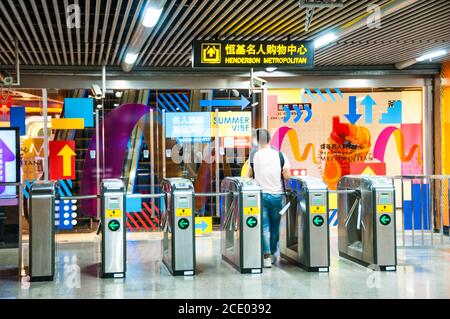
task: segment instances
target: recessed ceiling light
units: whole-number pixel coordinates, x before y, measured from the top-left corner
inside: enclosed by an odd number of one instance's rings
[[[163,8],[158,9],[150,7],[146,10],[142,23],[146,28],[150,28],[154,27],[157,23],[162,13]]]
[[[127,54],[124,61],[125,61],[126,64],[134,64],[136,61],[138,57],[139,53],[134,54],[132,53],[127,53]]]
[[[315,40],[314,43],[315,48],[317,49],[327,45],[334,41],[338,39],[338,35],[337,37],[334,33],[328,33],[324,35]]]
[[[445,50],[441,50],[437,51],[429,53],[415,59],[419,62],[422,62],[427,60],[431,60],[430,61],[434,58],[440,57],[446,55],[448,52]]]

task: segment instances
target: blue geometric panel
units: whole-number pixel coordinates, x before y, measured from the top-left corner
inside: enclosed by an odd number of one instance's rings
[[[83,118],[85,127],[94,127],[94,114],[93,116],[94,108],[94,100],[91,98],[67,98],[63,101],[65,101],[65,118],[72,118],[70,119],[79,118]]]
[[[420,189],[420,184],[413,184],[411,198],[414,200],[405,200],[403,204],[404,206],[405,222],[405,230],[412,230],[412,205],[414,209],[414,230],[422,230],[422,213],[424,225],[423,229],[428,230],[430,229],[429,202],[429,195],[430,193],[429,184],[422,184],[422,195]]]
[[[21,106],[19,107],[11,107],[10,112],[10,126],[13,127],[18,127],[20,131],[20,136],[22,136],[26,135],[26,129],[25,122],[26,112],[25,107]]]
[[[401,124],[402,122],[402,101],[394,101],[393,105],[392,107],[388,107],[387,112],[388,113],[383,113],[379,123],[382,124]]]

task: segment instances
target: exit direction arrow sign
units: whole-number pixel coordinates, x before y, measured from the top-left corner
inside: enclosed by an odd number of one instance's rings
[[[188,219],[184,218],[183,218],[178,221],[178,227],[183,230],[187,229],[188,228],[190,224]]]
[[[373,123],[373,106],[377,105],[374,99],[369,95],[367,95],[362,101],[360,104],[360,105],[365,106],[365,114],[366,124],[370,124]]]
[[[351,124],[354,124],[359,120],[362,115],[357,113],[357,97],[355,96],[350,96],[349,99],[349,110],[347,114],[344,114],[344,115]]]
[[[392,219],[390,215],[386,214],[383,214],[380,218],[380,223],[385,226],[389,225],[390,224]]]
[[[62,157],[63,161],[63,177],[72,176],[72,158],[76,156],[76,154],[73,150],[69,145],[65,145],[62,149],[57,155],[57,156]]]
[[[315,216],[313,219],[313,224],[318,227],[322,226],[324,223],[324,218],[321,216]]]
[[[114,232],[118,230],[120,227],[120,222],[116,220],[113,220],[108,223],[108,228],[109,230]]]
[[[252,216],[252,217],[247,218],[246,223],[249,228],[253,228],[256,227],[258,222],[256,218]]]
[[[205,221],[202,220],[200,223],[196,223],[196,229],[200,229],[203,232],[207,229],[208,225]]]
[[[203,107],[240,107],[242,111],[243,110],[248,106],[249,106],[250,102],[248,99],[243,96],[238,100],[201,100],[200,102],[200,106]]]
[[[76,179],[75,168],[75,159],[76,155],[75,150],[75,141],[71,140],[72,141],[49,141],[49,151],[50,179],[53,180],[59,180]]]

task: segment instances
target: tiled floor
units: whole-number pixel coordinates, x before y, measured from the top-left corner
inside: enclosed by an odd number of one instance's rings
[[[99,279],[98,274],[100,255],[100,239],[93,234],[81,235],[58,236],[56,275],[55,281],[47,283],[29,283],[26,277],[19,281],[12,268],[17,257],[13,251],[0,250],[0,298],[195,298],[450,298],[450,246],[437,246],[433,248],[398,248],[398,272],[374,272],[337,256],[336,237],[332,235],[331,267],[329,273],[308,273],[295,266],[282,261],[280,265],[266,271],[261,275],[242,275],[220,259],[220,234],[215,232],[212,236],[197,238],[197,256],[198,274],[194,277],[171,277],[160,261],[160,234],[141,234],[130,236],[128,243],[128,270],[126,279]]]

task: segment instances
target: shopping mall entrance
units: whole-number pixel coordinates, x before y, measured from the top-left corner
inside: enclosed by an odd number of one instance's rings
[[[433,109],[434,101],[432,76],[390,76],[355,79],[343,76],[279,77],[273,77],[265,71],[257,79],[267,79],[257,85],[246,77],[227,79],[227,86],[212,78],[197,79],[193,77],[187,88],[150,88],[154,84],[143,81],[108,79],[103,87],[101,81],[78,81],[79,89],[68,89],[74,84],[69,82],[59,88],[3,89],[2,114],[4,124],[14,115],[19,130],[2,129],[1,133],[10,136],[12,145],[5,145],[4,152],[12,151],[15,160],[4,165],[20,165],[22,180],[5,186],[1,198],[2,203],[1,248],[17,248],[20,244],[19,228],[27,239],[28,231],[30,186],[37,180],[51,180],[58,183],[58,196],[74,199],[57,200],[55,204],[55,225],[57,234],[77,234],[98,233],[101,207],[100,200],[91,196],[99,193],[103,179],[120,179],[125,183],[126,203],[126,230],[130,233],[156,233],[161,231],[160,217],[166,206],[164,199],[144,195],[161,193],[161,183],[164,178],[180,177],[192,181],[196,193],[211,195],[197,198],[195,202],[195,224],[197,236],[207,236],[220,226],[221,197],[212,195],[221,191],[220,186],[225,177],[246,176],[249,155],[253,148],[252,133],[257,128],[267,128],[272,136],[271,147],[284,153],[290,159],[292,176],[313,176],[322,179],[331,190],[335,190],[339,179],[345,175],[380,175],[394,177],[398,194],[396,204],[403,217],[396,219],[402,245],[423,243],[428,233],[444,234],[448,223],[447,199],[435,196],[447,192],[447,181],[432,179],[436,172]],[[337,194],[331,194],[329,201],[330,227],[337,227]],[[48,83],[56,83],[58,78],[49,78]]]

